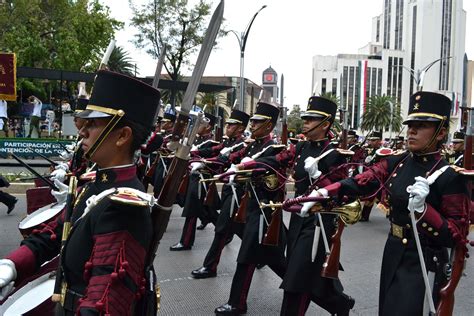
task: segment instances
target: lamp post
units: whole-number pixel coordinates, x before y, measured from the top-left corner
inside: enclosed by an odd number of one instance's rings
[[[249,33],[251,27],[256,17],[260,11],[267,7],[266,5],[263,5],[253,16],[249,22],[245,30],[239,34],[235,30],[230,30],[237,38],[239,44],[240,50],[240,100],[238,110],[245,111],[244,107],[245,93],[244,67],[244,58],[246,43]]]
[[[410,68],[406,66],[402,66],[404,69],[408,71],[413,79],[417,85],[417,90],[422,92],[424,79],[426,73],[432,66],[438,62],[447,59],[445,60],[452,58],[452,56],[448,56],[448,57],[439,58],[439,59],[433,61],[421,69],[415,70]],[[392,65],[393,68],[397,67],[396,65]]]

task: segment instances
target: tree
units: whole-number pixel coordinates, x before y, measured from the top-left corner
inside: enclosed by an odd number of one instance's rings
[[[7,0],[0,8],[0,46],[2,51],[16,52],[18,66],[22,66],[80,71],[95,71],[99,64],[102,54],[116,30],[122,27],[122,23],[110,17],[108,8],[103,6],[98,0],[51,0],[47,1],[35,0]],[[23,80],[19,83],[29,81],[30,85],[35,81]]]
[[[201,0],[189,9],[188,0],[151,0],[139,7],[134,6],[132,0],[128,0],[134,13],[130,23],[137,28],[138,32],[135,36],[134,44],[139,48],[146,49],[147,53],[158,60],[162,47],[166,45],[166,55],[164,66],[172,81],[177,82],[182,75],[183,67],[191,66],[189,58],[196,52],[198,47],[202,44],[207,29],[206,19],[210,12],[210,5],[206,0]],[[170,103],[174,106],[176,103],[176,91],[172,89],[170,97]]]
[[[288,128],[289,130],[293,130],[298,134],[302,132],[303,122],[303,121],[300,116],[301,114],[300,106],[296,104],[290,112],[287,117],[287,122]]]
[[[113,71],[129,75],[134,77],[135,69],[135,65],[132,61],[128,53],[121,47],[115,47],[115,49],[113,50],[108,62],[108,68]]]
[[[391,118],[392,116],[392,130],[395,132],[399,132],[401,128],[402,124],[402,118],[400,112],[400,106],[394,102],[392,98],[385,95],[381,96],[374,96],[370,97],[366,105],[366,110],[362,116],[361,129],[364,131],[370,131],[375,130],[382,131],[389,127]],[[390,102],[394,103],[393,104],[394,113],[392,115],[391,111]]]

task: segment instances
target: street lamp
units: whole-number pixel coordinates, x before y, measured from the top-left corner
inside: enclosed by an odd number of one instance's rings
[[[448,59],[452,58],[452,56],[448,56],[448,57],[439,58],[439,59],[433,61],[421,69],[415,70],[403,65],[402,67],[409,72],[413,79],[417,85],[417,90],[422,92],[424,79],[426,73],[433,65],[442,60]],[[397,65],[392,65],[393,68],[397,67]]]
[[[245,111],[244,107],[245,91],[244,68],[244,56],[246,43],[249,33],[251,27],[256,17],[263,9],[267,7],[266,5],[263,5],[253,16],[249,22],[245,30],[240,35],[236,31],[230,30],[237,38],[239,44],[240,50],[240,95],[239,110]]]

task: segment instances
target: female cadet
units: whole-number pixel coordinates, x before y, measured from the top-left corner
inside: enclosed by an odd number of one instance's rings
[[[131,315],[144,293],[145,275],[144,261],[152,234],[152,230],[149,205],[154,201],[147,194],[143,193],[143,187],[136,175],[136,168],[132,161],[134,153],[144,141],[151,128],[154,115],[160,96],[159,91],[135,79],[119,74],[107,71],[99,71],[95,80],[93,92],[86,110],[78,115],[87,121],[79,131],[85,156],[97,164],[98,168],[95,181],[85,185],[77,197],[71,220],[72,228],[63,250],[60,263],[64,274],[64,286],[66,290],[61,309],[65,315]],[[57,255],[60,249],[64,216],[60,216],[57,220],[49,223],[22,242],[22,246],[8,255],[6,259],[0,260],[0,288],[15,280],[18,282],[36,272],[41,264]],[[57,194],[59,200],[64,194]]]
[[[390,156],[372,166],[367,171],[352,178],[346,179],[312,192],[309,196],[355,196],[375,194],[379,190],[383,190],[386,194],[390,210],[389,218],[391,227],[385,247],[382,264],[379,299],[379,315],[420,315],[424,312],[425,284],[415,238],[410,212],[416,214],[416,225],[428,273],[428,279],[433,280],[433,297],[435,304],[439,299],[439,289],[445,284],[448,259],[447,248],[465,244],[468,227],[469,197],[466,182],[463,176],[450,167],[440,154],[441,145],[448,131],[451,102],[445,95],[423,91],[411,95],[407,119],[403,122],[408,126],[407,139],[407,151],[397,155]],[[301,214],[307,214],[315,202],[306,202],[301,210]]]

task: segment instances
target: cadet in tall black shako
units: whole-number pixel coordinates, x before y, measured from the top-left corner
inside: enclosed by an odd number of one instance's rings
[[[199,279],[213,277],[217,275],[217,268],[223,248],[233,237],[235,233],[241,238],[242,236],[244,224],[234,222],[232,218],[243,195],[244,186],[240,184],[225,184],[222,189],[220,212],[216,224],[214,238],[203,262],[203,266],[192,271],[192,276]],[[199,150],[197,155],[215,163],[209,165],[199,162],[195,162],[191,163],[192,171],[215,167],[219,168],[221,164],[225,164],[233,151],[236,152],[245,147],[243,134],[248,123],[250,117],[247,113],[237,110],[233,110],[230,117],[226,122],[226,126],[225,133],[228,138],[218,146]]]
[[[331,246],[331,237],[336,229],[337,215],[306,214],[292,214],[289,227],[287,242],[287,270],[281,286],[285,291],[280,315],[305,315],[311,299],[332,314],[347,315],[354,304],[354,300],[343,293],[343,287],[339,280],[321,276],[322,268],[326,258],[325,244]],[[288,150],[277,155],[276,159],[288,165],[294,165],[295,196],[304,195],[313,184],[319,187],[347,178],[348,170],[344,166],[351,157],[352,151],[344,150],[334,147],[328,138],[328,133],[335,119],[337,108],[335,103],[325,98],[314,96],[309,99],[306,111],[301,114],[304,123],[303,128],[303,133],[306,137],[306,141],[299,142]],[[328,243],[322,242],[325,237]]]
[[[452,151],[446,158],[450,164],[457,165],[455,166],[463,167],[464,159],[464,141],[465,135],[466,134],[461,131],[456,131],[453,136],[452,143]]]
[[[268,203],[282,198],[283,187],[273,180],[276,176],[274,171],[273,174],[253,179],[245,183],[245,191],[248,196],[248,203],[246,209],[246,221],[242,241],[237,260],[237,268],[233,278],[229,299],[227,303],[214,309],[217,315],[237,315],[245,313],[247,309],[247,297],[250,287],[253,274],[257,264],[266,264],[282,278],[285,271],[285,259],[284,255],[285,241],[285,234],[283,230],[283,225],[276,227],[280,230],[278,245],[272,246],[263,244],[263,238],[272,219],[272,210],[268,208],[262,208],[258,202]],[[256,113],[250,118],[250,127],[254,141],[251,145],[229,156],[229,162],[233,163],[227,172],[250,168],[257,159],[264,163],[266,157],[273,157],[287,146],[281,145],[276,145],[272,139],[271,133],[279,117],[279,108],[273,104],[260,101],[257,105]],[[275,171],[285,173],[285,169]],[[239,203],[244,203],[245,196]],[[242,163],[248,161],[248,166]],[[267,185],[272,182],[271,188]]]
[[[61,254],[61,264],[64,275],[65,296],[61,308],[65,315],[143,315],[142,311],[133,310],[139,306],[145,290],[145,271],[144,262],[152,235],[152,227],[150,213],[150,205],[153,201],[152,197],[143,192],[143,186],[136,176],[136,168],[133,162],[134,152],[139,149],[149,133],[160,96],[159,91],[144,83],[133,78],[109,71],[98,71],[90,101],[85,110],[79,116],[87,120],[79,132],[82,139],[82,147],[86,156],[99,167],[94,182],[90,182],[84,186],[77,197],[71,218],[72,228]],[[39,269],[41,264],[57,255],[60,250],[63,224],[63,215],[51,222],[38,232],[32,234],[22,242],[22,246],[0,261],[0,286],[3,287],[16,279],[17,282],[29,276]],[[61,199],[62,194],[56,194],[57,198]]]
[[[316,196],[357,196],[371,194],[380,189],[386,190],[390,211],[389,218],[391,226],[383,256],[380,286],[379,307],[379,315],[427,315],[428,310],[424,310],[425,288],[425,278],[432,290],[433,301],[425,306],[432,306],[441,300],[439,293],[441,287],[445,285],[447,276],[450,271],[461,271],[464,261],[466,237],[468,232],[468,218],[470,203],[466,180],[462,175],[449,166],[439,153],[443,140],[448,132],[451,104],[451,100],[444,95],[425,91],[416,93],[410,97],[408,116],[404,123],[408,126],[407,137],[407,151],[402,153],[389,156],[370,167],[367,171],[352,178],[346,179],[313,192]],[[448,248],[456,248],[452,269],[448,265]],[[417,253],[416,237],[419,237],[422,254]],[[309,209],[315,202],[306,202],[302,210]],[[423,261],[427,271],[427,275],[423,273]],[[460,278],[461,273],[455,275]]]

